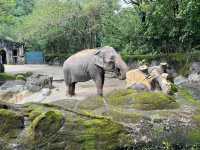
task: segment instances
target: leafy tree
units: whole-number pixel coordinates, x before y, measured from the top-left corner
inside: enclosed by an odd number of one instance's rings
[[[156,54],[180,52],[191,51],[195,49],[199,49],[200,37],[200,17],[199,13],[200,7],[200,2],[196,0],[123,0],[125,3],[132,4],[132,6],[120,8],[120,0],[36,0],[0,0],[0,38],[6,38],[10,37],[17,41],[25,43],[26,47],[31,50],[38,49],[44,50],[47,54],[73,53],[81,49],[92,48],[106,45],[110,45],[122,52],[130,55],[137,54]]]
[[[25,42],[30,48],[37,49],[44,49],[53,53],[60,52],[73,52],[82,49],[87,48],[91,48],[96,47],[101,45],[101,39],[102,31],[101,33],[102,25],[102,18],[105,14],[110,13],[110,9],[116,5],[116,1],[112,0],[106,1],[108,0],[85,0],[80,2],[71,0],[72,1],[48,0],[38,0],[35,4],[32,14],[24,18],[23,22],[18,24],[18,28],[16,29],[16,33],[19,40]]]
[[[0,0],[0,38],[4,39],[5,38],[6,38],[11,35],[10,28],[14,23],[14,18],[13,13],[15,6],[15,0]]]

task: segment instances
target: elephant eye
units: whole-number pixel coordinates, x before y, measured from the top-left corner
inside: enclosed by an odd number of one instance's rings
[[[113,63],[114,61],[114,56],[110,56],[110,59]]]

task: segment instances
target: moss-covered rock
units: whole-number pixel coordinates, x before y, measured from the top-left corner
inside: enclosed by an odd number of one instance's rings
[[[26,81],[26,77],[23,75],[20,74],[16,76],[16,80],[21,80]]]
[[[179,106],[174,97],[167,95],[161,92],[150,92],[136,91],[129,89],[127,90],[118,90],[113,92],[109,94],[107,98],[108,102],[110,105],[119,106],[125,106],[129,108],[133,108],[141,110],[147,110],[166,109],[174,109],[179,107]]]
[[[44,113],[43,113],[35,118],[32,122],[31,125],[30,129],[31,135],[36,142],[39,141],[48,139],[50,137],[56,133],[62,126],[64,122],[64,118],[62,113],[59,111],[49,111]]]
[[[0,109],[0,136],[6,138],[15,138],[17,136],[18,132],[24,128],[24,117],[20,114],[11,110],[4,109]]]
[[[166,95],[161,92],[153,93],[145,92],[141,92],[143,93],[139,93],[135,94],[135,100],[133,105],[133,109],[134,108],[142,110],[148,110],[165,109],[174,109],[179,107],[179,106],[174,97],[167,95]]]
[[[118,122],[131,123],[136,123],[142,119],[142,114],[137,112],[128,112],[122,109],[116,108],[112,108],[109,110],[108,117],[109,115],[112,119],[113,120]]]
[[[125,89],[123,90],[116,90],[102,97],[97,96],[91,97],[81,101],[68,100],[67,102],[64,100],[55,106],[50,104],[36,104],[38,103],[24,105],[19,109],[26,118],[25,128],[20,132],[17,143],[24,149],[36,149],[49,150],[58,149],[81,150],[103,150],[146,149],[156,149],[156,146],[165,145],[159,149],[167,149],[167,147],[175,150],[174,145],[183,143],[183,147],[188,144],[194,145],[199,142],[200,128],[200,107],[198,108],[197,102],[193,103],[189,102],[192,100],[184,100],[189,97],[187,93],[182,94],[176,102],[176,97],[180,94],[181,90],[174,96],[170,96],[157,92],[140,92],[129,89]],[[7,142],[6,147],[13,144],[4,140],[3,143]],[[183,100],[190,103],[182,103]],[[4,136],[1,130],[0,134]],[[1,143],[1,136],[0,138],[0,145]]]
[[[102,97],[98,96],[93,96],[95,97],[90,97],[85,100],[81,102],[80,101],[79,108],[79,109],[86,110],[91,111],[89,110],[94,110],[104,106],[104,103]]]
[[[73,118],[66,120],[66,122],[68,130],[66,134],[67,137],[71,139],[67,144],[70,150],[71,149],[92,150],[113,150],[118,149],[122,147],[127,146],[132,143],[132,140],[130,136],[123,126],[118,123],[106,118],[89,118],[81,118],[77,117],[79,118]]]
[[[23,76],[25,79],[31,76],[32,74],[33,76],[33,72],[28,71],[28,72],[23,73],[19,73],[15,74],[16,78],[18,76]]]
[[[46,108],[42,105],[39,105],[30,103],[26,105],[25,110],[24,110],[30,120],[32,121],[38,116],[47,111],[49,109],[44,109]]]

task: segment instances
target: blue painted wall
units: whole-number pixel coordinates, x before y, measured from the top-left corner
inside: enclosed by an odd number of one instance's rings
[[[44,56],[43,52],[39,51],[29,51],[31,52],[26,52],[25,55],[25,59],[27,64],[43,64],[44,62]]]

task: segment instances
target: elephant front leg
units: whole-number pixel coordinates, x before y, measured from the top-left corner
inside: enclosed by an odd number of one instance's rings
[[[104,75],[102,75],[102,76],[96,79],[95,80],[97,91],[97,95],[102,96],[103,96],[103,91],[104,79]]]
[[[99,84],[96,84],[97,91],[97,95],[102,96],[103,96],[103,86]]]

